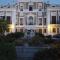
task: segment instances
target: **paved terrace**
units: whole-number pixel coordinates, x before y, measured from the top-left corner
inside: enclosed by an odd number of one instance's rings
[[[20,46],[16,46],[17,59],[18,60],[32,60],[32,59],[34,55],[34,54],[40,50],[41,51],[46,48],[50,49],[49,48],[51,47],[30,47]]]

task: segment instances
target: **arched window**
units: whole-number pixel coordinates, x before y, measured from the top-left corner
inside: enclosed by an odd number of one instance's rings
[[[33,17],[31,15],[29,18],[29,25],[33,25]]]

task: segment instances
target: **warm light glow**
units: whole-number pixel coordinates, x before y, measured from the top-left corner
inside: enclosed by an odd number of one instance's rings
[[[49,24],[48,27],[48,31],[49,33],[53,33],[53,28],[60,28],[60,24]]]
[[[14,26],[13,24],[9,24],[9,28],[12,28],[13,30]]]
[[[14,24],[10,24],[8,25],[9,31],[9,32],[13,32],[12,31],[14,28],[15,27]]]
[[[48,32],[53,33],[53,28],[57,28],[58,27],[57,24],[52,24],[48,25]]]
[[[48,25],[48,32],[51,32],[51,27],[52,26]]]

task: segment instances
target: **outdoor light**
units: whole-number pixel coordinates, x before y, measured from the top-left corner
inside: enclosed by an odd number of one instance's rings
[[[48,25],[48,32],[51,32],[51,27],[52,26]]]
[[[9,28],[15,29],[14,28],[14,24],[9,24]]]
[[[54,29],[59,28],[60,26],[59,24],[49,24],[48,27],[48,32],[50,33],[54,33],[53,30]],[[57,32],[56,30],[55,34]]]
[[[14,24],[9,24],[8,27],[10,32],[12,32],[12,31],[14,28]]]
[[[53,30],[53,28],[57,27],[54,25],[56,24],[49,24],[48,27],[48,31],[50,34]]]
[[[14,25],[12,23],[11,28],[14,29]]]

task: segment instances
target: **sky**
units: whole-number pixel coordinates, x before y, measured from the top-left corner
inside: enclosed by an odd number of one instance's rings
[[[6,5],[5,4],[11,3],[10,4],[16,3],[17,0],[0,0],[0,5],[2,4]],[[44,0],[46,3],[48,1],[52,4],[60,4],[60,0]]]

